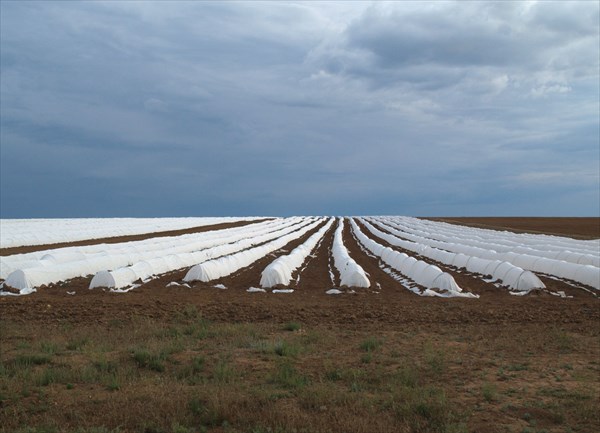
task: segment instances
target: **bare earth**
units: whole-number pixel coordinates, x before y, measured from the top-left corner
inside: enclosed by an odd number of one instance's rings
[[[0,297],[1,360],[0,431],[76,431],[81,427],[123,432],[213,431],[218,432],[531,432],[600,431],[600,302],[594,294],[559,281],[542,279],[551,291],[564,291],[570,298],[560,298],[543,291],[520,298],[474,276],[439,266],[452,274],[463,289],[480,295],[480,299],[442,299],[415,296],[380,268],[379,263],[362,251],[347,226],[343,237],[352,257],[369,273],[372,287],[334,297],[324,293],[339,283],[337,274],[331,282],[329,263],[334,228],[330,230],[288,294],[246,293],[249,287],[259,287],[261,270],[280,253],[288,252],[308,238],[314,231],[249,267],[221,280],[184,287],[165,287],[169,282],[181,280],[188,269],[165,274],[124,295],[87,289],[91,276],[44,288],[29,297]],[[444,221],[490,228],[600,238],[599,219],[531,218],[439,218]],[[165,344],[162,370],[139,361],[136,350],[141,346],[156,352]],[[200,355],[204,365],[191,378],[185,375]],[[22,366],[23,357],[37,354],[46,358]],[[285,330],[291,322],[297,322],[299,329]],[[77,348],[73,341],[86,341]],[[228,290],[213,287],[222,283]],[[85,375],[88,368],[97,376]]]

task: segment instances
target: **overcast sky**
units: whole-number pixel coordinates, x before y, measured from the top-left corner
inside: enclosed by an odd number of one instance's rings
[[[6,217],[159,216],[337,214],[462,215],[600,215],[600,177],[599,2],[398,2],[394,3],[276,2],[17,2],[1,1],[1,151],[0,215]]]

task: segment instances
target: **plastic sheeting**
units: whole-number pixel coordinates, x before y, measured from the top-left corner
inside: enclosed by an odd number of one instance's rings
[[[150,233],[190,228],[222,223],[255,220],[262,217],[189,217],[185,218],[89,218],[67,219],[0,219],[0,244],[4,248],[31,245],[38,245],[76,241],[109,237]]]
[[[344,221],[342,217],[339,221],[334,237],[332,249],[332,253],[334,260],[335,267],[340,272],[340,286],[345,287],[357,287],[366,288],[370,287],[370,282],[363,268],[356,263],[350,256],[346,248],[343,243],[342,235],[344,226]]]
[[[272,262],[262,271],[260,283],[262,287],[267,288],[273,287],[279,285],[288,286],[292,278],[292,274],[303,264],[307,257],[320,241],[333,224],[334,220],[332,217],[318,232],[314,234],[304,243],[293,250],[290,254],[281,256]]]
[[[33,288],[77,277],[84,277],[88,275],[93,274],[99,269],[109,269],[112,267],[118,267],[119,260],[119,256],[101,256],[94,259],[89,259],[59,264],[49,267],[42,266],[38,267],[16,270],[9,274],[5,281],[5,285],[18,289]]]
[[[555,236],[510,233],[492,230],[480,229],[406,217],[381,217],[376,219],[403,231],[405,239],[414,240],[411,236],[433,239],[446,242],[457,242],[463,245],[486,249],[491,249],[498,252],[512,252],[566,261],[574,263],[600,266],[600,240],[578,240]]]
[[[379,257],[392,268],[398,271],[402,274],[416,283],[428,289],[436,289],[442,292],[443,296],[452,297],[461,297],[478,298],[478,295],[462,291],[451,275],[440,270],[438,267],[393,250],[378,243],[368,237],[363,233],[355,222],[351,220],[352,228],[354,233],[361,244],[373,254]],[[439,292],[423,292],[422,295],[428,296],[433,295],[439,295]]]
[[[238,270],[248,266],[270,253],[281,248],[293,240],[299,238],[311,230],[317,227],[323,220],[319,220],[287,235],[281,237],[266,244],[213,260],[208,261],[194,266],[189,270],[184,278],[185,282],[198,281],[208,282],[232,274]]]
[[[412,251],[436,261],[444,264],[466,269],[470,272],[485,276],[489,275],[495,280],[501,281],[503,285],[507,286],[513,290],[528,292],[537,288],[544,288],[545,286],[541,280],[534,274],[506,261],[485,259],[480,257],[472,256],[461,253],[454,253],[436,248],[400,239],[396,236],[385,233],[375,227],[367,221],[361,219],[361,221],[370,232],[383,239],[393,245]],[[386,225],[380,225],[391,232],[400,234],[402,233]],[[379,221],[375,224],[381,224]]]
[[[52,265],[58,262],[62,263],[73,262],[85,259],[91,259],[101,255],[130,255],[131,259],[125,262],[120,266],[125,266],[136,261],[145,260],[164,255],[195,251],[220,243],[220,239],[227,236],[242,235],[246,233],[265,229],[283,224],[291,224],[299,220],[291,218],[286,220],[280,219],[247,225],[242,227],[196,233],[178,236],[170,236],[156,237],[144,240],[128,242],[70,247],[0,257],[0,278],[6,279],[9,274],[17,269],[22,269]]]
[[[211,242],[203,245],[212,247],[189,253],[168,254],[171,250],[164,251],[165,257],[155,257],[149,260],[143,260],[130,266],[109,272],[115,275],[112,280],[105,277],[103,272],[99,279],[93,278],[90,284],[90,289],[98,287],[119,288],[125,287],[138,279],[143,280],[153,276],[201,263],[214,258],[234,253],[250,247],[276,238],[291,232],[311,222],[313,219],[293,218],[275,226],[270,225],[257,230],[236,233],[228,237],[223,237],[215,239]],[[114,284],[107,286],[103,284]]]
[[[46,257],[39,260],[26,260],[27,266],[18,266],[23,264],[22,257],[7,256],[8,262],[20,267],[11,271],[6,278],[7,284],[15,288],[36,287],[70,279],[77,277],[92,275],[100,271],[113,270],[140,262],[150,262],[171,249],[163,250],[156,248],[156,244],[164,248],[168,246],[178,249],[197,248],[203,246],[222,243],[224,234],[228,234],[236,238],[249,236],[250,233],[272,231],[274,227],[289,226],[301,222],[302,218],[292,218],[288,220],[279,220],[274,223],[260,223],[243,227],[196,234],[192,236],[186,235],[179,237],[158,238],[154,241],[150,240],[127,243],[113,244],[97,246],[106,250],[90,254],[83,253],[84,259],[58,263],[47,257],[55,255],[65,258],[69,255],[73,258],[81,257],[78,253],[83,251],[76,247],[65,249],[66,253],[60,249],[40,253],[39,257]],[[141,273],[135,279],[147,277],[148,265],[140,264],[137,269]],[[124,277],[119,277],[114,281],[124,281]],[[29,259],[32,255],[26,255],[25,259]],[[97,279],[96,283],[105,279]]]

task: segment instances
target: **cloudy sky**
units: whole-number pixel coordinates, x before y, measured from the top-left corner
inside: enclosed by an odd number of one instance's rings
[[[1,61],[0,212],[2,217],[164,216],[333,214],[470,215],[600,215],[599,2],[398,2],[394,3],[278,2],[17,2],[1,1]]]

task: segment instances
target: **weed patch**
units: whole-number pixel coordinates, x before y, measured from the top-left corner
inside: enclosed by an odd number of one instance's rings
[[[299,331],[301,328],[301,324],[297,322],[287,322],[283,327],[284,330],[289,331]]]
[[[276,371],[271,378],[271,382],[285,388],[294,389],[298,389],[303,387],[307,385],[308,381],[307,377],[299,373],[295,367],[288,361],[278,363]]]
[[[373,337],[369,337],[360,344],[360,349],[366,352],[372,352],[378,349],[382,346],[382,341]]]
[[[133,351],[132,356],[136,364],[141,368],[146,368],[158,372],[165,372],[165,366],[164,362],[167,356],[163,354],[156,354],[152,353],[146,349],[137,349]]]

